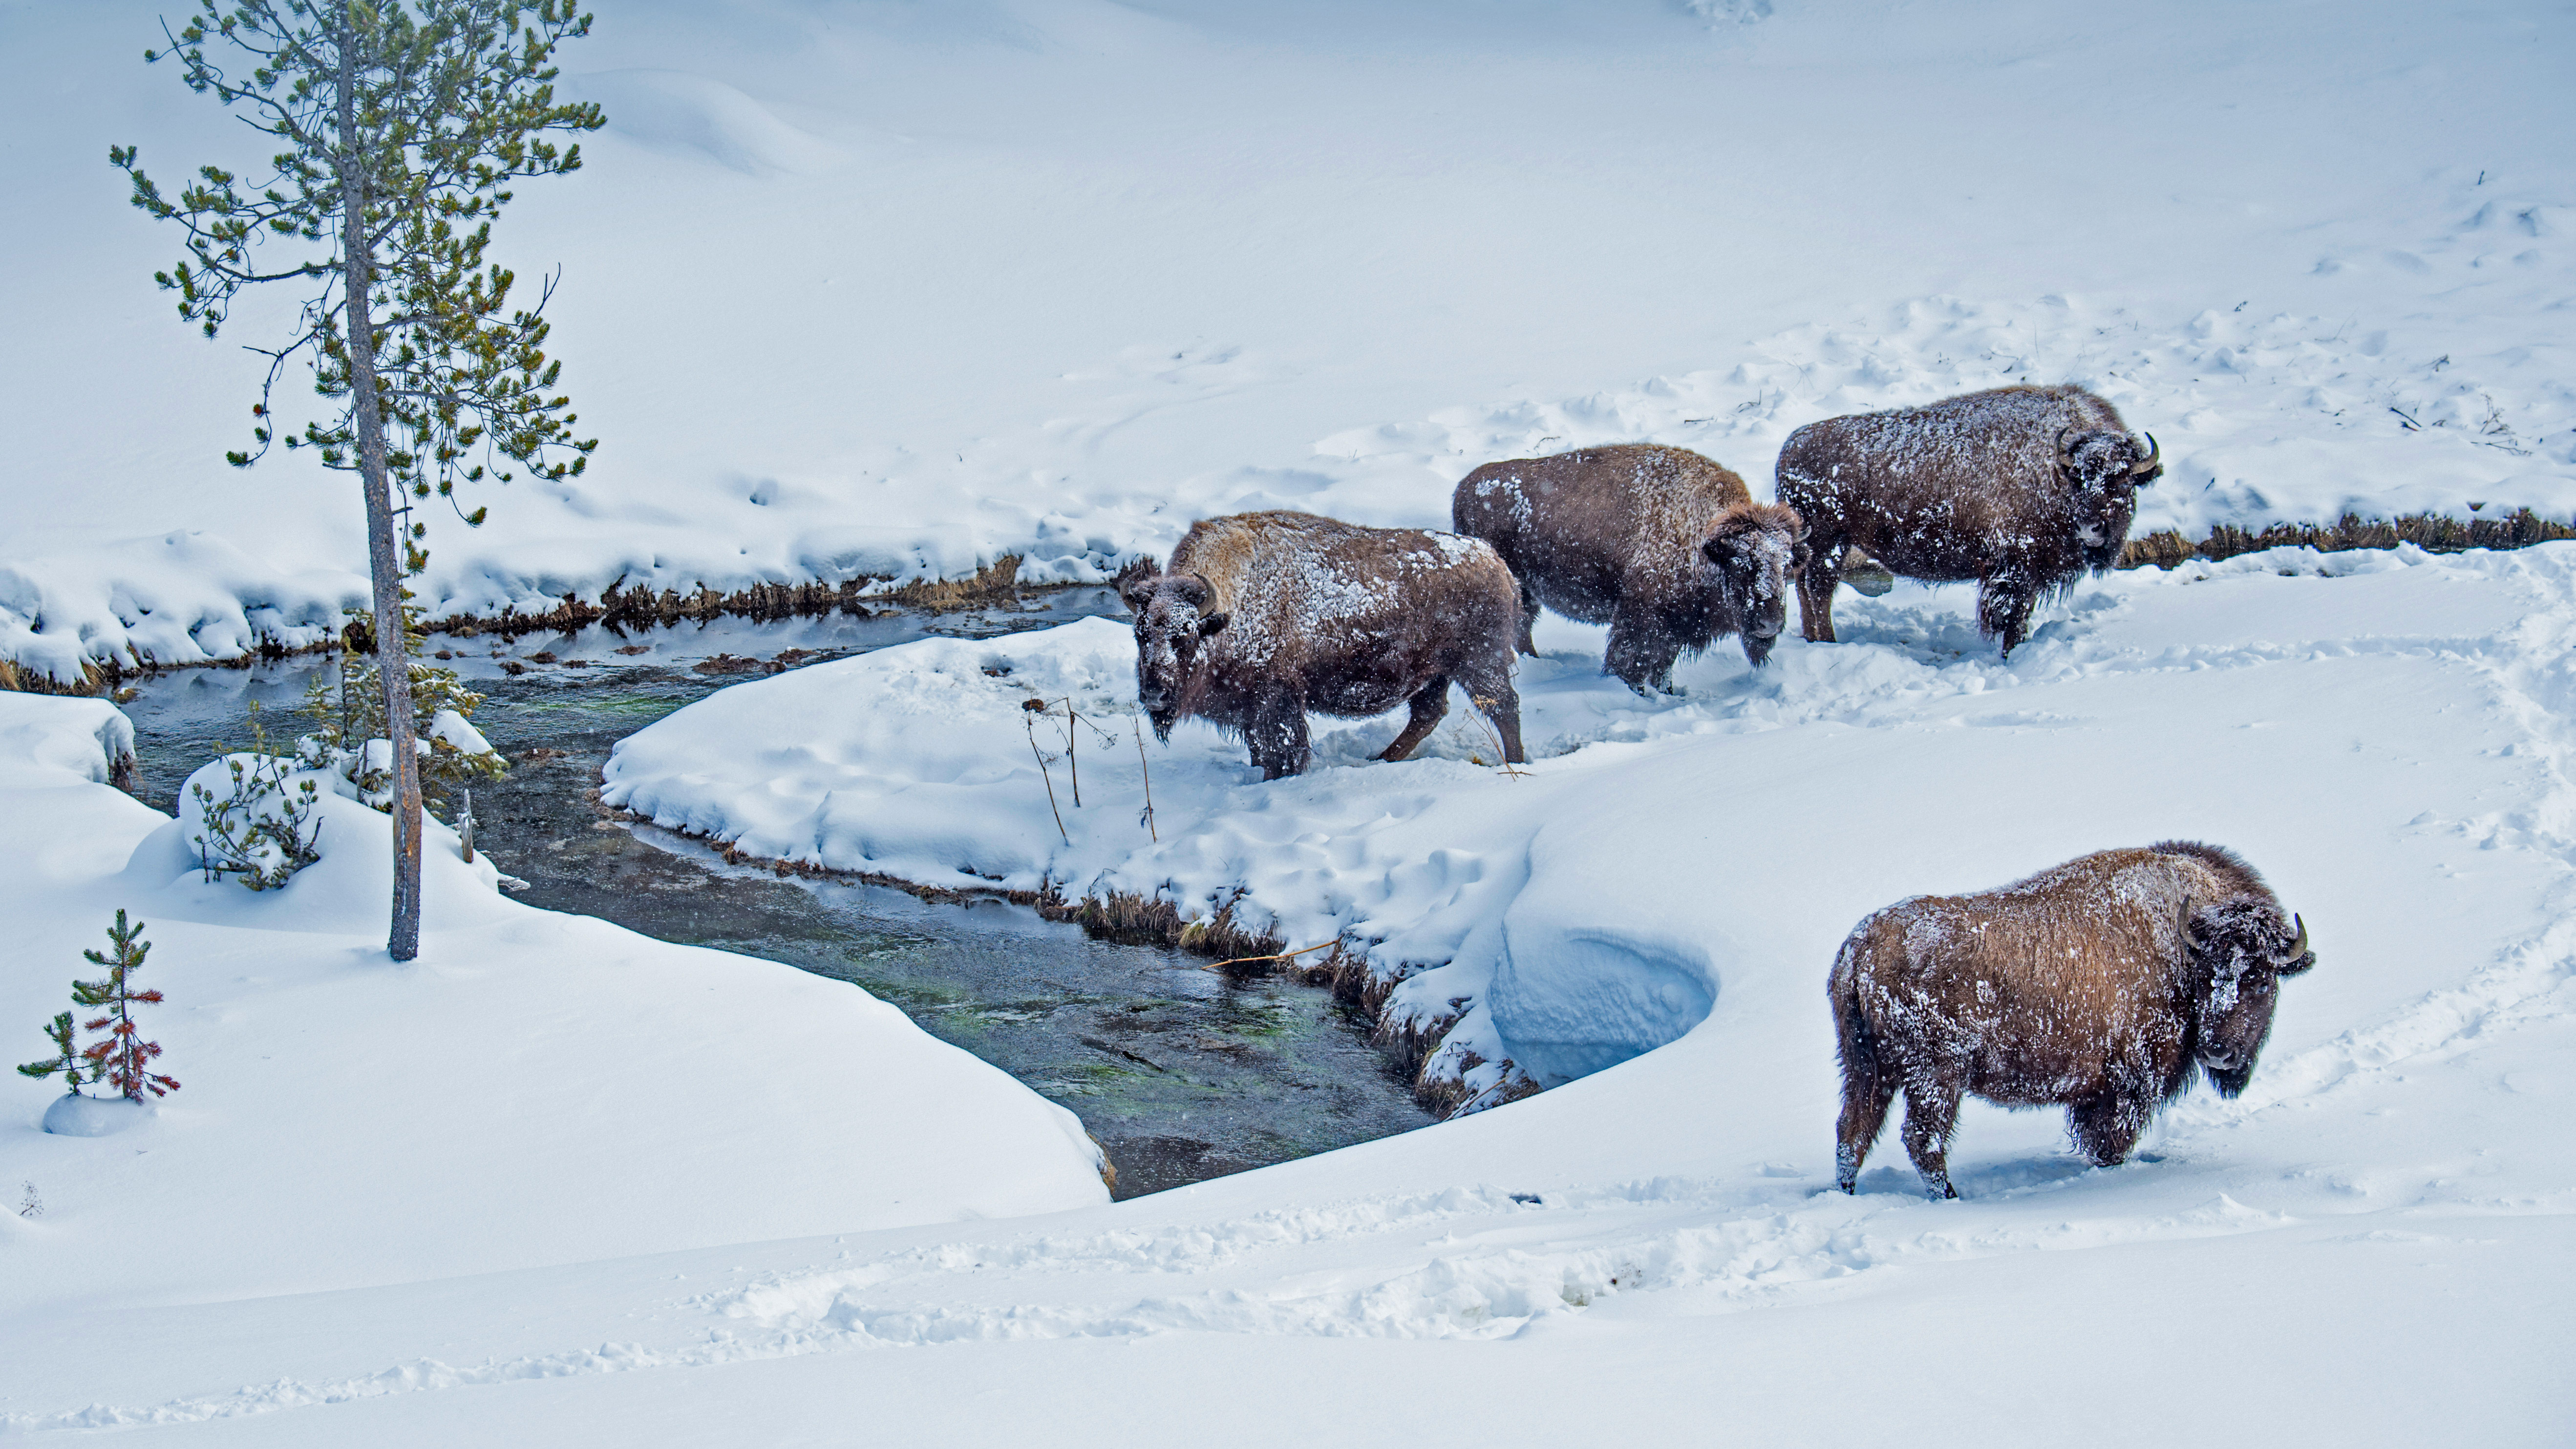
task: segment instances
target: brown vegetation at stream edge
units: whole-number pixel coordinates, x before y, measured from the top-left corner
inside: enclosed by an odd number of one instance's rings
[[[763,622],[841,612],[864,614],[877,607],[904,607],[944,613],[1017,600],[1020,556],[1007,553],[963,580],[918,580],[879,594],[865,591],[886,581],[872,575],[839,583],[761,584],[723,594],[702,585],[691,593],[610,584],[595,603],[568,592],[554,609],[538,612],[509,611],[495,616],[457,615],[430,623],[430,631],[459,636],[494,634],[509,637],[538,632],[570,632],[598,623],[617,630],[663,627],[687,620],[704,622],[729,615]]]
[[[429,622],[427,631],[459,637],[493,634],[507,639],[538,632],[572,632],[596,623],[623,632],[733,616],[764,622],[842,612],[865,615],[881,608],[907,608],[949,613],[1015,602],[1027,591],[1058,586],[1023,586],[1016,580],[1022,556],[1008,553],[964,579],[918,580],[879,594],[863,592],[887,580],[872,575],[839,583],[765,584],[723,594],[702,586],[689,594],[610,585],[595,603],[568,592],[554,608],[537,612],[508,611],[497,615],[455,615]],[[81,682],[64,682],[0,657],[0,691],[77,695],[99,695],[130,679],[182,667],[246,668],[257,662],[341,650],[343,639],[337,633],[300,647],[289,647],[266,637],[246,654],[187,665],[165,665],[151,660],[86,661]]]
[[[2195,543],[2177,531],[2163,530],[2127,541],[2119,562],[2121,569],[2155,565],[2168,570],[2192,558],[2215,561],[2277,547],[2306,547],[2328,552],[2394,548],[2405,542],[2435,553],[2460,552],[2475,548],[2518,549],[2545,542],[2576,539],[2576,527],[2545,518],[2526,508],[2495,518],[2473,517],[2466,521],[2432,513],[2401,516],[2393,520],[2365,519],[2349,513],[2333,525],[2276,523],[2257,531],[2226,525],[2215,526],[2207,538]]]

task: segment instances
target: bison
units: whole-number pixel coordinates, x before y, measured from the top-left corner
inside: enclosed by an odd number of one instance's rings
[[[1808,562],[1801,521],[1792,509],[1754,502],[1739,476],[1698,453],[1672,446],[1620,445],[1482,465],[1461,481],[1453,494],[1453,526],[1492,544],[1520,583],[1519,650],[1536,654],[1530,631],[1542,604],[1576,620],[1611,625],[1604,668],[1641,694],[1670,691],[1669,672],[1685,649],[1695,655],[1724,634],[1738,634],[1749,663],[1762,666],[1783,626],[1790,578]]]
[[[1430,531],[1370,528],[1293,511],[1271,511],[1194,522],[1164,569],[1149,559],[1134,560],[1116,579],[1120,595],[1134,615],[1139,699],[1160,738],[1182,717],[1195,715],[1242,735],[1265,781],[1302,773],[1310,760],[1307,712],[1364,718],[1410,702],[1410,720],[1379,759],[1405,759],[1445,716],[1450,682],[1458,682],[1495,726],[1506,763],[1524,761],[1512,667],[1518,588],[1500,558],[1480,540]]]
[[[2156,1111],[2186,1090],[2195,1065],[2230,1099],[2247,1085],[2275,1014],[2278,981],[2314,965],[2302,919],[2285,913],[2255,870],[2230,851],[2204,844],[2172,841],[2086,855],[2001,889],[1958,897],[1914,897],[1863,919],[1841,946],[1828,979],[1844,1084],[1837,1150],[1838,1186],[1850,1193],[1897,1090],[1908,1098],[1902,1139],[1932,1198],[1954,1197],[1944,1155],[1964,1092],[2007,1106],[2063,1105],[2074,1142],[2098,1166],[2122,1162]]]
[[[2131,435],[2113,405],[2078,386],[2016,386],[1969,394],[1920,407],[1833,418],[1803,426],[1789,435],[1776,464],[1776,493],[1811,529],[1811,559],[1798,580],[1803,633],[1810,642],[1833,642],[1832,601],[1846,544],[1855,545],[1896,574],[1933,582],[1978,581],[1978,626],[2007,656],[2028,634],[2030,613],[2041,598],[2066,592],[2087,569],[2098,572],[2117,563],[2134,513],[2135,489],[2161,476],[2160,454],[2152,435]]]

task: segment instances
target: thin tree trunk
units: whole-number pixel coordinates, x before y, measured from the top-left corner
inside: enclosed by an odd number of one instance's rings
[[[366,161],[356,131],[357,29],[346,0],[340,7],[338,119],[341,154],[338,166],[343,208],[341,245],[347,312],[347,341],[351,373],[351,397],[367,523],[377,659],[382,686],[393,777],[393,886],[388,953],[397,962],[417,957],[421,900],[421,791],[409,680],[409,663],[400,597],[403,579],[376,370],[376,337],[372,322],[372,250],[367,231]]]

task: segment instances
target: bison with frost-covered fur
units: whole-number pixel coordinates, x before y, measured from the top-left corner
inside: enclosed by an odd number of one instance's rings
[[[1135,618],[1139,699],[1160,737],[1190,714],[1242,735],[1265,780],[1301,773],[1309,762],[1307,712],[1362,718],[1410,702],[1411,719],[1379,758],[1404,760],[1441,721],[1454,680],[1495,725],[1506,763],[1523,761],[1511,644],[1518,611],[1517,584],[1493,549],[1479,540],[1431,531],[1369,528],[1288,510],[1200,520],[1187,532],[1164,569],[1143,558],[1121,571],[1116,585]]]
[[[2233,852],[2199,843],[2165,842],[2086,855],[2001,889],[1965,896],[1911,898],[1867,917],[1841,945],[1828,980],[1844,1083],[1837,1152],[1838,1186],[1850,1193],[1896,1092],[1906,1093],[1903,1141],[1931,1196],[1956,1197],[1946,1173],[1946,1148],[1964,1092],[2007,1106],[2063,1105],[2075,1143],[2099,1166],[2122,1162],[2158,1108],[2185,1091],[2196,1066],[2224,1097],[2244,1088],[2273,1021],[2279,980],[2314,965],[2303,921],[2284,912],[2259,875]]]
[[[1978,625],[2008,655],[2027,635],[2031,612],[2041,598],[2066,591],[2086,570],[2101,571],[2117,563],[2133,516],[2136,489],[2162,474],[2155,440],[2132,435],[2112,405],[2081,387],[2011,387],[1970,394],[1925,406],[1833,418],[1800,427],[1785,442],[1776,465],[1777,494],[1810,528],[1812,555],[1799,580],[1803,633],[1812,642],[1833,642],[1832,603],[1845,547],[1852,544],[1897,574],[1932,582],[1978,581]]]
[[[1682,652],[1698,653],[1724,634],[1738,634],[1749,663],[1763,665],[1783,626],[1790,579],[1807,561],[1801,520],[1790,508],[1754,502],[1739,475],[1691,450],[1649,445],[1620,445],[1482,465],[1461,481],[1453,495],[1453,526],[1492,544],[1520,583],[1519,650],[1535,655],[1530,629],[1542,605],[1573,619],[1611,625],[1604,667],[1641,694],[1670,690],[1669,673]]]

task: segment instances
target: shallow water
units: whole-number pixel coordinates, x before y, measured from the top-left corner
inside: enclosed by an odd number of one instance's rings
[[[1367,1021],[1319,990],[1271,978],[1230,978],[1179,952],[1108,944],[1009,904],[931,905],[892,889],[811,880],[728,863],[701,844],[610,819],[594,800],[600,767],[616,740],[709,692],[757,674],[707,674],[696,665],[812,650],[805,664],[940,633],[980,638],[1118,611],[1109,590],[1077,590],[1014,607],[936,616],[907,612],[758,624],[733,619],[644,632],[431,640],[486,699],[474,722],[515,765],[507,780],[475,790],[478,842],[502,870],[528,882],[522,902],[601,917],[663,940],[741,951],[855,983],[902,1009],[926,1030],[992,1063],[1079,1115],[1112,1158],[1122,1199],[1399,1132],[1430,1122],[1389,1060],[1366,1042]],[[277,740],[301,732],[295,711],[322,661],[296,658],[244,670],[186,669],[143,682],[125,709],[137,726],[140,786],[151,803],[169,810],[185,777],[220,748],[248,745],[252,702]]]

